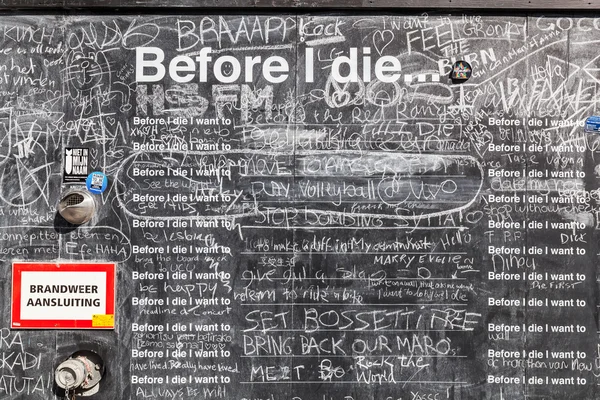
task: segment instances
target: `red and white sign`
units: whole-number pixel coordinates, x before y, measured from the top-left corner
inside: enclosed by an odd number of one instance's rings
[[[12,302],[11,325],[12,329],[113,329],[115,308],[115,277],[116,265],[112,263],[72,263],[14,262],[12,280]]]

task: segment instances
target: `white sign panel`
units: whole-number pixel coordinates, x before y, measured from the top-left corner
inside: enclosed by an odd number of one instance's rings
[[[21,313],[21,319],[52,319],[56,320],[89,319],[90,315],[105,314],[106,306],[106,274],[101,272],[36,272],[22,272]]]

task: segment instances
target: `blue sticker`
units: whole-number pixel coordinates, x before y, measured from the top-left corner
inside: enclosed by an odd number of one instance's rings
[[[99,194],[103,193],[106,189],[108,185],[108,179],[104,173],[95,171],[89,174],[86,181],[87,190],[94,194]]]
[[[600,117],[598,116],[590,116],[587,120],[586,118],[584,131],[587,133],[600,133]]]

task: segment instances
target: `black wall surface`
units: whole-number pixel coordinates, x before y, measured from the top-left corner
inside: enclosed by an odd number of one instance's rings
[[[598,281],[599,135],[584,132],[583,121],[598,109],[600,20],[594,18],[492,15],[184,15],[166,16],[29,15],[0,17],[0,293],[0,399],[54,399],[53,374],[56,365],[78,349],[94,350],[104,358],[108,370],[95,399],[368,400],[599,399]],[[110,261],[118,263],[116,329],[107,331],[11,330],[11,266],[14,261]],[[176,83],[168,76],[155,83],[135,82],[136,47],[162,48],[168,61],[178,55],[194,55],[208,45],[216,57],[281,56],[291,65],[288,79],[272,84],[258,73],[248,82],[222,83],[209,71],[207,82]],[[62,183],[64,150],[72,147],[90,149],[90,169],[104,171],[111,181],[107,191],[95,197],[99,210],[89,224],[66,230],[55,214],[60,194],[74,185]],[[360,82],[338,83],[331,78],[331,65],[337,57],[348,56],[351,48],[358,48]],[[393,55],[402,64],[401,78],[388,84],[374,78],[376,58]],[[465,83],[452,82],[448,75],[455,59],[470,60],[474,75]],[[314,49],[314,83],[306,78],[307,49]]]

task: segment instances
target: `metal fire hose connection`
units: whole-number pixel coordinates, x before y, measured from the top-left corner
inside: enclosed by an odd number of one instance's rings
[[[76,225],[81,225],[91,220],[95,213],[96,207],[94,199],[89,192],[82,190],[70,190],[64,195],[62,197],[57,207],[58,211],[63,218],[70,223]]]
[[[102,361],[99,356],[91,352],[79,352],[73,354],[70,358],[62,362],[55,371],[55,381],[58,387],[64,390],[68,393],[73,392],[80,396],[89,396],[98,392],[99,388],[99,383],[102,378],[103,370]]]

